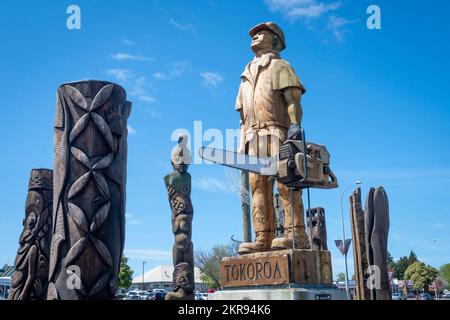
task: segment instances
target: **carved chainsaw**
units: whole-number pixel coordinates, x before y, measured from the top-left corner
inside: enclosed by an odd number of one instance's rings
[[[201,158],[208,161],[230,167],[266,176],[272,176],[279,182],[287,186],[292,189],[317,188],[322,189],[330,189],[338,187],[337,179],[329,167],[330,163],[330,155],[325,146],[308,142],[306,142],[304,130],[296,125],[292,125],[288,132],[288,138],[281,146],[278,155],[271,157],[257,157],[235,152],[207,147],[200,148],[199,153]]]

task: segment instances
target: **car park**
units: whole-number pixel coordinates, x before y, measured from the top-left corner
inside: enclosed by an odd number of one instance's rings
[[[165,292],[159,291],[155,291],[157,292],[154,292],[150,295],[148,296],[146,300],[165,300],[165,297],[167,293],[165,290]]]
[[[427,293],[421,293],[423,294],[419,294],[418,299],[419,300],[433,300],[433,296],[432,298],[431,294]]]
[[[406,300],[406,296],[402,293],[393,293],[392,296],[392,300]]]

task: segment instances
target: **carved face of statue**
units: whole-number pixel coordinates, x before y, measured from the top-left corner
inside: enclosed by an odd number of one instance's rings
[[[183,173],[187,172],[189,165],[187,164],[182,163],[180,164],[176,164],[172,162],[172,165],[174,169],[175,170],[181,173]]]
[[[39,193],[31,190],[28,194],[27,198],[25,212],[26,210],[26,216],[24,220],[23,219],[23,224],[24,228],[20,238],[20,243],[24,243],[30,241],[35,235],[34,231],[38,223],[44,204],[44,197]]]
[[[251,48],[253,52],[269,52],[273,50],[274,44],[274,35],[272,32],[265,30],[261,30],[254,35],[252,39]]]
[[[194,282],[193,275],[190,270],[184,269],[179,274],[177,281],[178,286],[186,291],[193,291],[194,289]]]

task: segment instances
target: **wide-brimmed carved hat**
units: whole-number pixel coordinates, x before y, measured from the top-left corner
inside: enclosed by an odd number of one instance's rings
[[[266,22],[258,24],[249,31],[250,36],[252,37],[258,32],[262,30],[266,30],[271,32],[275,34],[281,41],[282,45],[282,47],[280,51],[284,50],[286,47],[285,42],[285,38],[284,34],[282,30],[276,23],[272,22]]]

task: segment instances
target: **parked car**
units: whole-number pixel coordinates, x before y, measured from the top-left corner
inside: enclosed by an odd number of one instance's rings
[[[208,300],[208,293],[204,293],[199,292],[195,293],[195,300]]]
[[[432,298],[431,294],[427,293],[421,293],[423,294],[419,294],[418,300],[433,300],[433,296]]]
[[[164,289],[153,289],[151,293],[154,293],[159,292],[167,294],[167,291]]]
[[[416,294],[412,293],[408,293],[407,297],[406,295],[406,300],[417,300],[418,298]]]
[[[154,292],[147,297],[147,300],[165,300],[165,295],[166,297],[167,292],[157,291],[158,292]]]
[[[399,293],[393,293],[392,296],[392,300],[406,300],[406,296],[402,293],[401,292]]]
[[[141,300],[141,296],[139,295],[138,291],[131,290],[133,291],[129,291],[126,295],[125,300]]]

